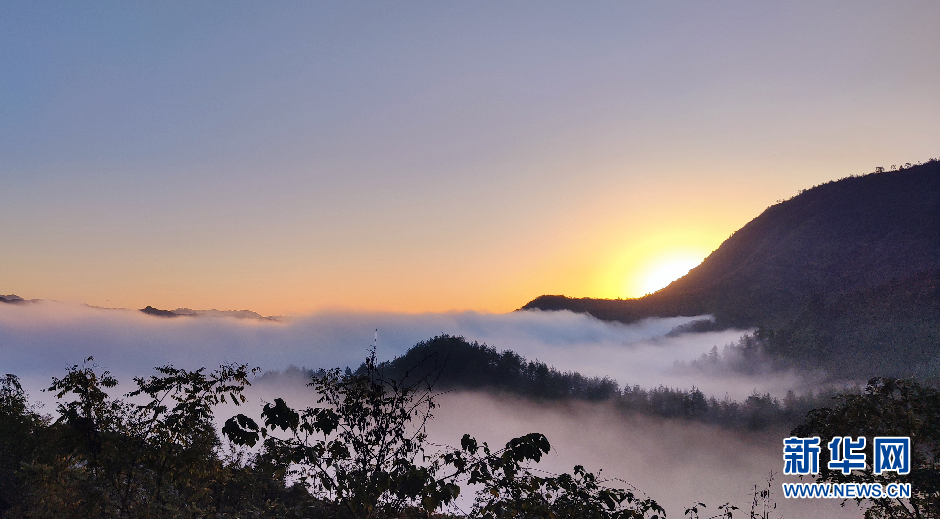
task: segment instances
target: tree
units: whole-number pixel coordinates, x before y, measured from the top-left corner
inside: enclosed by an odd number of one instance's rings
[[[273,464],[305,484],[316,494],[336,504],[352,517],[398,516],[405,508],[421,505],[432,510],[453,500],[459,490],[453,485],[434,485],[433,466],[422,466],[426,436],[425,426],[434,407],[430,386],[425,379],[409,384],[385,380],[377,373],[374,349],[366,361],[366,372],[359,375],[334,369],[318,374],[310,384],[320,396],[318,403],[326,405],[297,412],[279,397],[262,408],[263,427],[259,427],[254,420],[242,414],[228,420],[222,430],[233,443],[252,446],[263,436],[264,448],[260,459]],[[268,433],[278,430],[288,433],[284,438]]]
[[[865,447],[867,470],[843,474],[841,470],[828,470],[829,449],[821,449],[820,472],[816,478],[820,482],[842,483],[846,482],[887,484],[902,482],[911,483],[913,494],[909,500],[883,498],[872,499],[865,513],[866,519],[895,518],[940,518],[940,393],[936,388],[923,385],[913,380],[886,378],[872,378],[862,394],[844,394],[837,396],[837,406],[815,409],[809,412],[805,421],[792,431],[791,435],[803,437],[819,436],[824,442],[834,437],[865,436],[868,441]],[[872,469],[873,457],[872,439],[877,436],[892,436],[911,437],[911,470],[909,475],[899,475],[895,472],[884,472],[877,476]],[[863,507],[863,499],[855,499],[858,505]]]
[[[439,517],[469,483],[481,489],[469,514],[452,507],[462,516],[492,519],[580,517],[606,519],[659,517],[663,512],[652,499],[636,497],[633,491],[606,487],[606,481],[578,466],[573,474],[535,475],[530,467],[552,448],[544,435],[535,432],[511,440],[497,450],[464,434],[459,446],[429,453],[425,428],[434,407],[431,379],[406,375],[396,381],[383,378],[372,351],[362,373],[321,372],[312,384],[321,396],[320,405],[297,413],[280,398],[262,408],[263,427],[243,414],[228,419],[223,430],[235,445],[255,445],[264,438],[260,453],[237,448],[226,455],[214,428],[213,407],[222,402],[241,403],[250,371],[246,366],[227,365],[211,372],[162,366],[154,376],[135,378],[135,389],[118,399],[109,394],[119,385],[117,379],[87,359],[84,364],[71,366],[63,378],[54,378],[49,388],[61,401],[56,422],[35,413],[15,375],[0,378],[0,518],[68,518],[245,517],[398,518]]]
[[[537,476],[528,470],[512,477],[500,476],[486,482],[486,490],[478,493],[472,516],[487,519],[522,518],[543,518],[626,519],[658,518],[665,511],[649,497],[640,498],[632,491],[604,486],[608,482],[585,470],[583,466],[574,466],[574,473],[554,476]]]
[[[90,356],[82,366],[73,365],[62,378],[54,378],[48,390],[64,401],[57,406],[59,418],[40,433],[41,454],[22,461],[17,474],[27,490],[10,513],[12,517],[143,517],[190,516],[220,508],[214,498],[226,481],[226,472],[218,455],[219,440],[214,427],[212,409],[216,404],[228,401],[240,404],[250,371],[245,365],[226,365],[207,373],[205,369],[190,371],[167,366],[157,368],[158,375],[135,379],[137,389],[126,395],[134,400],[113,398],[107,393],[119,383],[108,371],[101,371]]]
[[[42,417],[29,405],[26,393],[15,375],[7,374],[0,378],[0,517],[4,516],[5,512],[14,506],[24,489],[23,481],[19,472],[20,465],[30,459],[38,446],[37,432],[48,425],[48,419]]]
[[[535,476],[528,468],[551,449],[545,435],[533,433],[510,440],[502,449],[494,450],[465,434],[458,448],[448,448],[432,453],[427,452],[426,426],[435,407],[432,376],[413,377],[408,370],[398,379],[386,379],[376,361],[374,348],[358,373],[333,370],[315,375],[311,385],[320,396],[318,406],[295,412],[280,398],[262,407],[263,426],[242,413],[228,420],[222,431],[233,443],[252,446],[263,440],[262,450],[258,458],[305,483],[317,496],[335,504],[349,518],[427,517],[454,503],[464,483],[482,487],[471,515],[484,518],[576,517],[605,518],[657,517],[663,510],[651,499],[639,499],[630,491],[606,488],[598,477],[577,466],[574,475]]]

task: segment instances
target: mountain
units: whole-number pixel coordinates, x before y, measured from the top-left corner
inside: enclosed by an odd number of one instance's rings
[[[383,379],[420,390],[430,388],[435,391],[465,390],[517,395],[540,401],[605,401],[613,404],[613,408],[623,413],[695,420],[741,430],[765,428],[774,425],[797,423],[809,410],[829,403],[834,395],[829,389],[797,397],[793,392],[781,401],[768,394],[753,394],[741,402],[707,396],[694,387],[688,390],[660,387],[644,389],[637,385],[621,387],[611,378],[588,377],[574,371],[560,371],[538,360],[531,361],[510,350],[498,352],[495,348],[458,336],[440,335],[418,343],[402,355],[378,365],[378,371]],[[368,375],[368,365],[364,363],[354,373]],[[261,379],[275,380],[281,374],[268,372]],[[306,376],[326,374],[322,371],[307,371]]]
[[[255,312],[247,310],[218,310],[214,309],[208,310],[195,310],[187,308],[178,308],[175,310],[164,310],[155,308],[151,306],[147,306],[139,311],[147,314],[162,317],[176,317],[180,316],[199,317],[212,317],[217,318],[222,317],[226,317],[242,319],[252,319],[278,321],[283,318],[275,316],[263,316]]]
[[[887,374],[916,374],[925,371],[940,374],[940,161],[935,160],[899,170],[850,177],[816,186],[771,207],[735,233],[697,267],[662,290],[642,298],[626,300],[581,299],[544,295],[526,304],[522,309],[585,311],[601,319],[628,322],[653,316],[713,314],[719,327],[756,327],[767,341],[769,349],[793,360],[835,368],[841,358],[851,365],[850,374],[864,374],[869,366],[887,366]]]
[[[19,304],[31,302],[35,302],[37,300],[26,300],[19,296],[12,294],[8,295],[0,295],[0,302],[14,304]]]

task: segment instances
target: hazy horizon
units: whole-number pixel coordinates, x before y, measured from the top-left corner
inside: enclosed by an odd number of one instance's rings
[[[727,393],[740,400],[758,389],[782,396],[790,387],[802,384],[800,378],[782,372],[778,377],[730,377],[704,373],[697,374],[677,369],[674,363],[692,361],[713,348],[736,342],[746,330],[736,330],[667,336],[675,327],[704,316],[652,318],[629,324],[601,321],[585,313],[529,311],[498,314],[463,312],[413,314],[354,312],[321,312],[291,318],[282,322],[230,317],[158,317],[131,310],[108,310],[66,303],[40,302],[28,304],[0,304],[0,357],[4,358],[3,369],[21,376],[58,376],[68,366],[94,355],[96,363],[113,372],[139,376],[166,362],[191,369],[227,362],[245,363],[277,372],[292,366],[309,368],[358,367],[374,343],[380,361],[400,356],[417,343],[445,333],[489,345],[498,351],[511,350],[531,360],[539,360],[562,371],[577,371],[587,376],[610,377],[623,385],[699,387],[721,397]]]

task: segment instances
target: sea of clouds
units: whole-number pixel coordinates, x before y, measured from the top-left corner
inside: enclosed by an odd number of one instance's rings
[[[460,335],[500,350],[512,350],[531,360],[539,360],[562,371],[576,371],[588,376],[610,377],[623,385],[647,387],[665,386],[686,389],[694,386],[713,396],[742,399],[756,391],[782,396],[789,388],[800,388],[804,382],[800,374],[784,372],[752,376],[701,372],[677,368],[676,363],[690,361],[713,349],[737,341],[746,330],[733,330],[668,336],[671,329],[702,316],[648,319],[628,325],[601,321],[583,313],[530,311],[495,314],[468,312],[409,314],[397,313],[325,312],[278,321],[221,317],[157,317],[133,310],[102,309],[80,305],[44,301],[32,303],[0,305],[0,372],[17,374],[24,379],[62,375],[65,368],[91,356],[102,367],[122,376],[147,374],[153,367],[168,364],[186,368],[215,367],[222,363],[244,363],[267,370],[282,370],[290,366],[313,368],[358,367],[375,341],[379,360],[393,359],[418,342],[440,334]]]
[[[650,319],[629,325],[599,321],[589,316],[567,312],[522,312],[487,314],[471,312],[412,314],[350,312],[326,312],[287,319],[281,322],[227,317],[156,317],[133,310],[111,310],[45,301],[25,304],[0,304],[0,373],[19,374],[33,401],[42,403],[41,412],[54,412],[54,396],[41,392],[52,376],[63,376],[66,368],[89,357],[122,380],[114,395],[133,389],[130,377],[152,373],[152,367],[170,363],[184,368],[213,367],[229,362],[246,363],[267,370],[283,370],[290,366],[317,368],[359,366],[374,341],[380,361],[400,355],[416,343],[443,333],[463,336],[501,350],[511,349],[531,360],[538,359],[558,369],[614,378],[622,385],[696,387],[711,395],[741,399],[756,391],[777,394],[806,385],[811,377],[792,372],[764,372],[759,376],[689,369],[677,364],[696,359],[713,348],[736,342],[747,329],[669,336],[671,329],[702,316]],[[536,403],[509,396],[455,391],[440,397],[429,431],[432,442],[454,445],[465,432],[498,446],[517,435],[538,431],[547,435],[555,449],[540,467],[553,472],[569,471],[578,463],[590,470],[604,469],[603,476],[629,483],[667,506],[670,517],[682,517],[684,508],[702,500],[709,505],[707,517],[717,513],[717,505],[730,501],[747,509],[755,485],[761,486],[768,475],[782,469],[781,438],[789,433],[784,429],[746,435],[695,422],[622,415],[603,403]],[[261,404],[283,396],[293,408],[315,405],[316,397],[294,371],[295,376],[261,378],[249,389],[247,405],[218,409],[217,420],[241,412],[257,417]],[[778,517],[859,517],[853,506],[841,508],[834,502],[783,499],[779,497]],[[779,495],[779,475],[773,486]]]

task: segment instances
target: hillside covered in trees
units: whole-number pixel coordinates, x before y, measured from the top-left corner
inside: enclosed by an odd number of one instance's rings
[[[403,355],[378,366],[385,377],[405,381],[430,380],[438,390],[456,389],[485,391],[517,395],[536,400],[576,400],[611,403],[619,412],[698,421],[735,429],[752,430],[781,425],[792,426],[811,409],[828,403],[835,393],[828,391],[798,395],[791,391],[782,401],[768,394],[754,394],[740,402],[727,398],[708,397],[695,387],[688,389],[664,387],[644,388],[637,385],[621,387],[616,381],[606,377],[587,377],[577,372],[558,370],[540,361],[529,361],[515,352],[507,350],[500,352],[491,347],[459,337],[441,335],[419,343]],[[750,336],[731,348],[746,350],[744,343],[756,339]],[[364,364],[355,373],[362,374],[367,369]]]
[[[842,376],[911,375],[930,377],[940,373],[940,161],[935,160],[893,171],[846,178],[814,187],[773,206],[732,235],[697,267],[659,292],[638,299],[618,300],[540,296],[521,309],[566,310],[588,313],[600,319],[632,322],[645,317],[712,314],[718,327],[758,328],[768,352],[798,364],[823,367]]]

